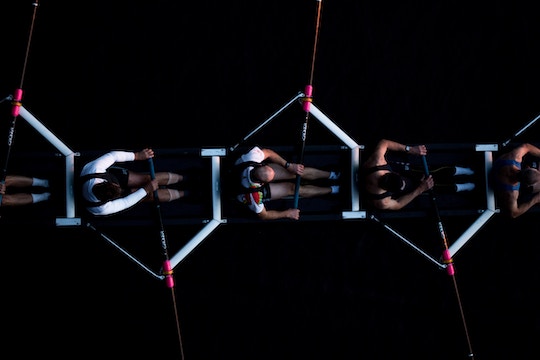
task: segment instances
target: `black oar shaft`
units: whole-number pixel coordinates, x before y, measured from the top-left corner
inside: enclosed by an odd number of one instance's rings
[[[452,258],[448,246],[447,238],[440,215],[438,208],[434,190],[433,188],[429,190],[432,203],[437,219],[439,232],[443,242],[444,248],[442,257],[446,265],[447,272],[452,278],[462,321],[469,350],[468,356],[470,360],[474,360],[474,355],[468,331],[468,327],[466,322],[464,313],[455,276],[455,271]],[[425,177],[429,176],[430,174],[425,154],[422,157],[424,167]]]
[[[20,81],[19,88],[15,90],[12,100],[12,116],[13,118],[9,129],[6,156],[0,180],[0,184],[5,184],[5,180],[7,176],[9,160],[11,155],[11,151],[15,134],[16,122],[19,115],[23,92],[23,86],[30,48],[38,5],[38,0],[35,0],[32,4],[34,8],[26,49],[26,53],[24,59]],[[2,194],[0,194],[0,207],[2,202]]]
[[[172,267],[171,268],[168,252],[168,248],[166,236],[161,214],[161,210],[159,198],[158,194],[158,190],[156,189],[153,194],[154,201],[156,210],[156,220],[159,226],[160,242],[161,244],[162,254],[164,258],[163,265],[163,273],[165,276],[166,283],[169,288],[174,287],[174,283]],[[152,158],[148,159],[149,163],[150,173],[152,181],[156,178],[155,172],[154,163]]]
[[[179,319],[174,288],[173,268],[170,263],[168,252],[168,248],[166,236],[161,214],[161,209],[158,194],[158,190],[156,189],[153,194],[155,206],[156,206],[156,216],[159,227],[160,238],[163,256],[164,257],[163,266],[163,273],[167,285],[171,290],[175,315],[177,331],[181,355],[181,359],[184,359],[183,344],[180,328]],[[153,158],[148,158],[151,178],[153,180],[156,178]]]
[[[303,100],[303,109],[305,113],[305,116],[301,131],[301,138],[300,149],[297,163],[302,164],[304,163],[304,156],[310,110],[310,105],[312,101],[313,83],[315,64],[316,55],[318,42],[322,4],[322,0],[317,0],[317,7],[316,26],[314,44],[313,43],[312,59],[310,69],[309,83],[305,88],[305,96]],[[301,181],[301,176],[297,174],[296,179],[294,198],[294,208],[298,209],[299,196]]]

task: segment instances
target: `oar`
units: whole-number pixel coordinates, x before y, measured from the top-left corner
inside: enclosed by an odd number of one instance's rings
[[[438,228],[444,245],[444,249],[442,257],[445,264],[448,275],[452,276],[452,278],[455,290],[463,324],[469,350],[468,359],[474,360],[474,356],[472,348],[465,318],[455,275],[455,271],[452,258],[448,247],[448,243],[446,233],[444,228],[442,222],[437,204],[435,193],[432,187],[429,191],[431,197],[431,201],[437,218]],[[425,175],[426,177],[430,175],[429,169],[427,163],[426,156],[422,155],[423,162]]]
[[[310,110],[310,105],[312,101],[314,69],[316,53],[319,35],[320,21],[322,4],[322,0],[317,0],[317,10],[316,27],[314,45],[312,55],[312,59],[310,73],[310,79],[308,85],[305,86],[305,96],[303,100],[303,109],[305,113],[305,116],[301,131],[301,145],[297,163],[302,164],[304,163],[304,156]],[[294,209],[298,208],[300,184],[301,182],[301,175],[296,175],[296,182],[294,198]]]
[[[153,194],[156,211],[156,218],[158,223],[163,257],[163,273],[165,276],[166,284],[171,290],[176,321],[177,331],[179,341],[181,356],[182,360],[184,358],[181,333],[175,296],[174,285],[173,270],[169,260],[168,248],[165,230],[162,219],[160,203],[158,195],[158,190],[156,189]],[[149,163],[151,179],[155,180],[155,172],[153,158],[148,158]]]

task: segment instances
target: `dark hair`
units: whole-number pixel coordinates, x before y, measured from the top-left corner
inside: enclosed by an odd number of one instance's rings
[[[522,184],[522,187],[524,187],[523,191],[527,194],[532,194],[534,189],[534,184],[539,180],[538,171],[533,168],[527,168],[519,172],[519,179]]]
[[[395,192],[399,192],[402,188],[403,184],[402,176],[397,173],[393,172],[389,172],[380,177],[378,181],[378,185],[383,189],[389,191]]]
[[[122,190],[120,186],[114,183],[106,181],[93,186],[92,191],[97,198],[101,201],[107,201],[115,199],[120,197],[122,193]]]

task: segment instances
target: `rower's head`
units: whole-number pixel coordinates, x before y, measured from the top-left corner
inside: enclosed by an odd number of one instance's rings
[[[105,181],[100,183],[93,186],[92,191],[97,198],[101,201],[108,201],[116,199],[121,197],[122,193],[121,187],[117,184],[109,181]]]
[[[540,192],[540,171],[534,168],[527,168],[522,170],[520,175],[521,185],[523,187],[525,187],[525,190],[530,193],[536,193]]]
[[[266,165],[262,165],[255,167],[251,172],[251,180],[255,182],[262,183],[268,183],[274,180],[275,176],[275,172],[274,171],[270,166]]]
[[[404,190],[406,185],[406,181],[399,173],[395,172],[388,172],[383,175],[379,178],[378,183],[379,187],[385,190],[393,192],[398,192]]]

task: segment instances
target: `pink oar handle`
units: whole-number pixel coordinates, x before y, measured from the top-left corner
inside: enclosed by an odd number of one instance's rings
[[[451,257],[450,253],[448,249],[446,249],[443,253],[443,259],[444,261],[447,265],[447,274],[453,276],[455,273],[454,267],[453,265],[453,261]]]
[[[169,260],[165,260],[163,264],[163,272],[166,276],[165,280],[166,282],[167,287],[172,288],[174,287],[174,280],[172,275],[173,273],[171,265]]]

